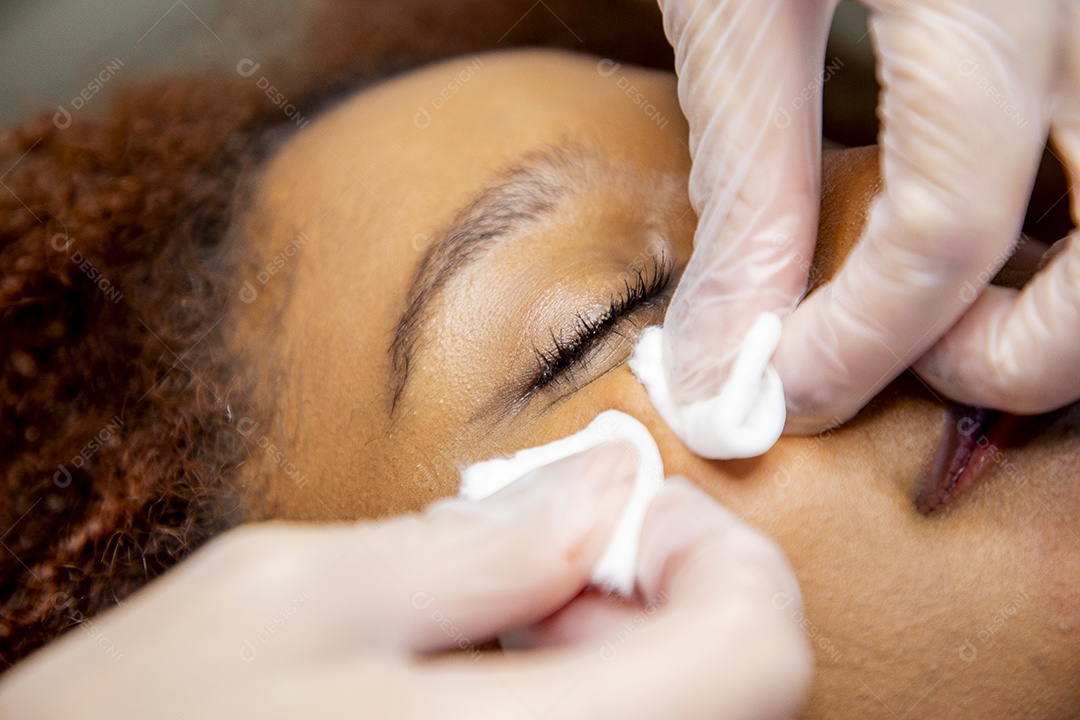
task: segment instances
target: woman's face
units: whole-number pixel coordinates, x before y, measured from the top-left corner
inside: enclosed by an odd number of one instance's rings
[[[268,332],[260,300],[242,306],[238,345],[259,347],[282,368],[273,427],[261,417],[243,420],[262,470],[260,516],[341,521],[411,511],[456,491],[460,466],[576,432],[602,410],[615,408],[636,416],[655,434],[669,475],[685,475],[781,544],[801,581],[806,603],[805,626],[818,655],[810,715],[824,717],[1076,717],[1080,712],[1080,490],[1073,411],[1056,418],[1037,441],[1004,443],[988,423],[956,417],[908,372],[849,425],[820,437],[784,438],[765,457],[717,463],[693,456],[662,422],[625,363],[641,327],[658,323],[690,252],[696,219],[687,200],[687,129],[678,108],[674,76],[585,57],[545,52],[513,52],[452,60],[368,89],[333,110],[292,139],[269,164],[248,224],[261,272],[237,280],[242,299],[284,294],[288,301]],[[857,236],[877,181],[874,153],[853,151],[826,157],[821,245],[811,277],[829,276]],[[948,438],[982,445],[968,465],[982,464],[981,478],[948,498],[933,462]],[[776,612],[792,612],[778,597]]]

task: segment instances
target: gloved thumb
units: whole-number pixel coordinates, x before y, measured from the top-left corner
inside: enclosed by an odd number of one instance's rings
[[[456,648],[464,637],[471,643],[486,641],[512,628],[538,621],[564,605],[589,584],[591,574],[612,535],[632,490],[638,461],[632,449],[605,444],[540,468],[480,502],[452,499],[436,502],[422,515],[395,521],[384,527],[374,526],[366,544],[381,558],[382,608],[373,608],[369,615],[380,618],[383,628],[393,628],[388,638],[393,644],[416,652]]]

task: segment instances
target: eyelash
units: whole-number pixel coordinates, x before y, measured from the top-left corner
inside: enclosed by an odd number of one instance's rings
[[[653,258],[651,263],[645,270],[633,269],[634,278],[624,280],[623,294],[611,296],[609,307],[599,318],[592,319],[578,314],[573,336],[567,341],[560,341],[551,330],[551,345],[547,348],[534,348],[537,364],[537,370],[526,394],[526,398],[563,379],[572,379],[575,373],[586,368],[591,353],[604,338],[615,332],[619,323],[639,310],[667,303],[665,293],[671,281],[674,268],[663,254]]]

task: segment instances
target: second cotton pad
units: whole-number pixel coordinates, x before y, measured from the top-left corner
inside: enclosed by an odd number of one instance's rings
[[[772,313],[762,313],[753,324],[737,354],[730,376],[718,395],[686,405],[679,405],[672,396],[663,362],[663,330],[659,327],[650,327],[643,330],[628,364],[639,381],[644,385],[655,408],[684,443],[698,455],[711,459],[727,459],[753,457],[763,454],[773,446],[782,433],[786,417],[785,397],[779,376],[769,362],[779,343],[782,325],[780,318]]]
[[[592,582],[601,588],[629,596],[633,593],[640,536],[649,503],[662,484],[664,476],[662,461],[655,441],[647,429],[633,417],[618,411],[610,410],[599,414],[583,431],[542,446],[522,450],[507,458],[499,458],[477,463],[462,470],[460,496],[469,500],[479,500],[489,496],[532,471],[558,460],[607,443],[625,443],[635,447],[638,454],[638,465],[634,488],[610,541],[592,575]]]

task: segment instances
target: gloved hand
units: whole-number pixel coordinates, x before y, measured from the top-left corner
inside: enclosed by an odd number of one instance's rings
[[[1073,241],[1022,292],[986,287],[1014,248],[1048,129],[1070,175],[1080,171],[1080,8],[1070,0],[1018,3],[1007,0],[867,0],[883,92],[880,106],[883,191],[873,206],[863,240],[837,276],[794,309],[805,289],[815,242],[819,187],[821,70],[833,0],[660,0],[667,32],[675,48],[680,100],[691,127],[691,200],[700,217],[694,254],[671,304],[665,324],[664,355],[671,394],[684,405],[718,394],[749,327],[764,312],[786,318],[773,363],[786,395],[788,432],[814,432],[848,419],[911,363],[935,389],[961,402],[1021,413],[1048,411],[1080,396],[1080,248]],[[782,414],[773,384],[765,381],[753,406]]]
[[[455,500],[436,503],[421,516],[334,527],[267,525],[228,532],[115,610],[92,619],[7,672],[0,682],[0,716],[11,720],[44,717],[118,718],[471,717],[655,718],[781,718],[794,713],[807,686],[810,664],[808,642],[791,616],[800,608],[794,578],[777,549],[687,483],[674,482],[658,495],[645,523],[638,582],[654,613],[628,637],[618,634],[632,608],[612,600],[562,638],[572,644],[546,653],[481,654],[473,645],[562,609],[569,616],[628,498],[636,464],[609,444],[553,464],[477,503]],[[453,649],[466,652],[437,656],[429,653]]]

